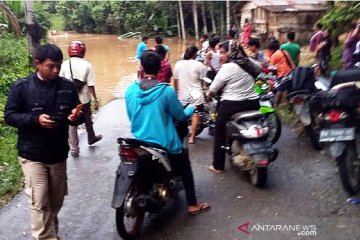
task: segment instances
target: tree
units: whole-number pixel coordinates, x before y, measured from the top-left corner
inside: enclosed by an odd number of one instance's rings
[[[29,51],[32,57],[34,57],[36,49],[39,47],[42,33],[41,34],[41,29],[40,25],[36,22],[35,17],[33,5],[33,1],[29,0],[31,1],[26,0],[25,2],[24,0],[25,8],[25,19],[27,32],[28,40],[28,45]]]
[[[216,18],[214,14],[214,6],[212,3],[210,6],[210,16],[212,24],[212,32],[216,34],[217,33],[216,24]]]
[[[202,2],[201,5],[202,16],[203,22],[203,30],[204,34],[208,34],[207,23],[206,15],[205,6],[205,2]]]
[[[3,14],[5,18],[8,22],[10,26],[17,37],[19,38],[21,33],[19,21],[17,17],[16,16],[7,5],[3,0],[0,0],[0,10]]]
[[[180,21],[182,34],[182,38],[185,39],[186,39],[185,23],[183,14],[183,10],[181,0],[178,0],[179,6]]]
[[[231,19],[230,12],[230,1],[228,0],[226,0],[226,28],[227,26],[226,30],[227,32],[231,29],[230,22],[230,17]]]
[[[195,32],[195,37],[198,41],[199,37],[198,21],[197,6],[197,0],[194,0],[193,3],[192,7],[193,13],[194,22]]]

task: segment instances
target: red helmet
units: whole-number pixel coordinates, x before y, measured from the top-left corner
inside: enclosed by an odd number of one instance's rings
[[[80,41],[72,41],[69,46],[68,49],[68,55],[71,57],[78,57],[83,58],[85,54],[86,50],[86,47],[84,43]]]

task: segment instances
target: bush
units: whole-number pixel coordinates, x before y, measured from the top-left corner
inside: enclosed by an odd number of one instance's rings
[[[14,36],[8,33],[0,33],[0,114],[0,205],[2,205],[8,201],[15,193],[17,193],[22,185],[21,179],[22,175],[21,167],[18,162],[17,157],[17,150],[16,146],[17,138],[17,129],[7,126],[4,121],[4,109],[8,91],[11,84],[17,79],[28,75],[33,70],[29,65],[29,54],[26,43],[26,39],[22,39],[18,40],[14,38]]]
[[[26,39],[16,40],[13,35],[8,33],[0,33],[0,87],[0,95],[6,95],[8,91],[11,84],[17,79],[24,76],[28,75],[32,68],[29,65],[29,54],[28,50],[26,46]]]

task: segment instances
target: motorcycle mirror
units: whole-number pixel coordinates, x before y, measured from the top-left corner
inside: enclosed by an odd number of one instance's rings
[[[207,83],[210,84],[212,83],[212,80],[210,78],[204,77],[202,80]]]
[[[201,92],[198,90],[194,90],[189,93],[189,94],[192,99],[199,99],[201,96]]]

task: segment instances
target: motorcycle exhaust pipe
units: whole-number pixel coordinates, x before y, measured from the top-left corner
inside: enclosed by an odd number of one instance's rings
[[[159,201],[146,195],[143,194],[136,198],[136,200],[137,206],[151,213],[155,213],[159,211],[162,207],[162,203]]]

